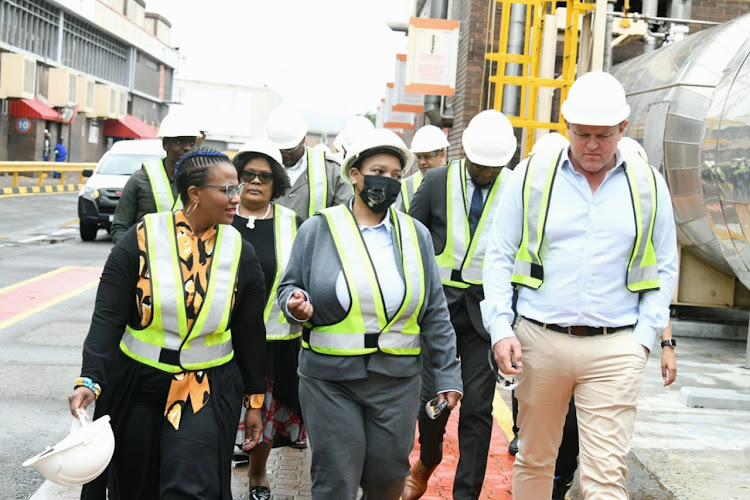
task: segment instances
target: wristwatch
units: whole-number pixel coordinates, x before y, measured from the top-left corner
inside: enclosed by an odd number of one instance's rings
[[[677,345],[675,340],[674,338],[670,338],[670,339],[663,340],[660,345],[661,345],[662,348],[669,346],[674,348]]]

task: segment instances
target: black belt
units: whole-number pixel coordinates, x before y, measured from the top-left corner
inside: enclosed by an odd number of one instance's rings
[[[566,327],[555,324],[546,324],[527,317],[522,317],[526,320],[542,327],[558,332],[567,334],[571,336],[580,336],[584,337],[611,334],[626,329],[633,328],[634,325],[630,325],[614,327],[602,327],[580,326],[572,326]]]

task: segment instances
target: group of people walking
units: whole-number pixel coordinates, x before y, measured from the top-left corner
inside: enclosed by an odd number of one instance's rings
[[[110,414],[117,443],[108,472],[84,487],[82,499],[231,499],[231,461],[236,450],[249,453],[249,498],[272,498],[265,467],[271,448],[310,439],[312,498],[389,500],[421,498],[442,458],[442,443],[448,416],[459,407],[459,458],[453,486],[453,499],[480,499],[492,429],[492,403],[499,370],[517,386],[518,426],[513,495],[520,499],[553,498],[556,458],[570,404],[576,407],[582,489],[587,498],[626,498],[625,461],[635,418],[635,406],[648,352],[668,324],[668,309],[676,277],[676,239],[669,194],[662,178],[634,148],[618,148],[630,114],[621,85],[607,73],[591,72],[575,82],[562,109],[571,142],[544,147],[514,169],[506,168],[518,150],[512,124],[500,111],[488,110],[475,115],[462,134],[464,157],[446,164],[450,145],[444,131],[429,125],[418,130],[409,149],[394,132],[357,123],[357,133],[342,134],[340,162],[305,146],[306,124],[296,111],[280,105],[268,120],[265,137],[246,142],[232,160],[214,149],[194,147],[198,133],[184,123],[161,124],[165,158],[138,171],[127,184],[112,227],[115,244],[105,266],[83,355],[82,373],[69,400],[72,414],[96,401],[95,416]],[[419,431],[420,458],[409,464],[417,426]],[[569,486],[567,474],[556,495],[562,499]],[[675,373],[674,357],[666,368]]]

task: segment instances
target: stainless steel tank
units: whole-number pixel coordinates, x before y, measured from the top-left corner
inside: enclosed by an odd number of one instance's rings
[[[615,67],[612,72],[625,87],[631,109],[627,135],[641,141],[652,164],[659,167],[670,188],[678,231],[678,238],[684,249],[721,271],[739,278],[750,289],[750,59],[750,13],[732,21],[692,35],[679,42],[627,61]]]

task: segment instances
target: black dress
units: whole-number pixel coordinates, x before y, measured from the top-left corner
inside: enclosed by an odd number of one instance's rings
[[[264,428],[262,442],[273,442],[274,447],[286,446],[305,438],[306,434],[301,416],[298,395],[297,361],[300,347],[300,339],[266,342],[266,374],[267,390],[263,410]],[[271,292],[277,268],[273,218],[255,220],[255,227],[251,229],[247,227],[247,219],[236,215],[232,224],[241,234],[244,240],[252,244],[258,256],[264,276],[267,294]],[[304,221],[297,217],[297,227]],[[238,444],[242,433],[238,432]]]

